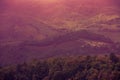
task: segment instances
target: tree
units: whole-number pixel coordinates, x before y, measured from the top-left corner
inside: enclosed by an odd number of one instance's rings
[[[110,56],[110,60],[114,63],[115,63],[119,62],[119,58],[113,53],[111,53]]]

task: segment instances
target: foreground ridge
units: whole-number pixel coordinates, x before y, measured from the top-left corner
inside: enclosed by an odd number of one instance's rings
[[[52,58],[45,60],[37,61],[39,60],[34,60],[29,63],[25,63],[14,66],[5,67],[1,67],[0,70],[0,80],[120,80],[120,56],[112,53],[110,55],[106,55],[92,56],[78,56],[60,57]]]

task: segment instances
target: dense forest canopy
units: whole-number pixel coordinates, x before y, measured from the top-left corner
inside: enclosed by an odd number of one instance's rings
[[[64,57],[52,58],[45,60],[37,61],[39,60],[33,60],[32,62],[28,63],[20,64],[15,66],[1,67],[0,70],[0,80],[120,80],[120,56],[116,55],[112,53],[109,55],[91,56],[78,56]]]

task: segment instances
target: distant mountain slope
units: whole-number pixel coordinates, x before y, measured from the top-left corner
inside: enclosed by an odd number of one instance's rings
[[[35,58],[39,59],[43,59],[45,58],[57,56],[78,55],[85,55],[104,54],[108,54],[112,52],[118,53],[119,55],[119,48],[120,48],[119,44],[117,45],[109,39],[97,34],[86,31],[78,31],[80,32],[75,32],[69,33],[65,35],[59,36],[60,37],[49,38],[45,40],[41,41],[31,41],[17,42],[10,42],[6,43],[6,42],[1,43],[0,48],[0,60],[3,62],[0,62],[1,63],[3,64],[18,63],[25,61],[28,61]],[[15,61],[13,60],[18,59]]]
[[[16,40],[14,41],[19,40],[17,41],[24,40],[40,40],[50,37],[57,35],[61,34],[60,33],[62,34],[63,32],[60,31],[53,28],[49,25],[48,25],[43,22],[39,20],[41,19],[37,19],[33,17],[25,15],[17,14],[13,13],[15,14],[7,13],[9,14],[0,14],[0,40]]]
[[[64,34],[66,35],[61,35],[59,36],[46,39],[40,42],[40,44],[38,43],[31,42],[33,43],[30,42],[30,45],[35,46],[39,45],[37,46],[43,46],[57,44],[55,45],[59,44],[58,45],[61,43],[65,43],[71,41],[82,39],[94,41],[102,42],[109,43],[113,43],[111,39],[110,41],[110,39],[105,37],[102,35],[97,34],[84,30],[80,31],[82,30],[68,33]],[[29,42],[26,42],[26,44],[29,44]]]
[[[58,3],[54,4],[43,5],[42,3],[36,3],[32,2],[32,3],[27,0],[25,3],[20,0],[19,1],[15,0],[5,0],[6,2],[2,0],[0,4],[0,63],[3,64],[17,63],[25,61],[25,60],[28,61],[35,58],[39,58],[39,59],[51,57],[56,56],[77,55],[87,54],[108,54],[112,52],[118,53],[119,55],[120,51],[120,44],[115,42],[120,42],[120,27],[119,29],[120,23],[120,11],[119,7],[114,4],[110,2],[107,2],[110,0],[93,0],[95,1],[89,0],[69,0],[69,2],[66,0],[63,2]],[[11,1],[16,1],[14,2]]]

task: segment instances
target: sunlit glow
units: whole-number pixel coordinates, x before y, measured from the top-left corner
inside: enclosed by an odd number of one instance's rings
[[[40,1],[46,3],[51,3],[59,1],[57,0],[37,0],[35,1]]]
[[[55,3],[60,1],[62,0],[14,0],[16,1],[27,2],[31,2],[44,3],[48,3],[46,4],[51,3]]]

